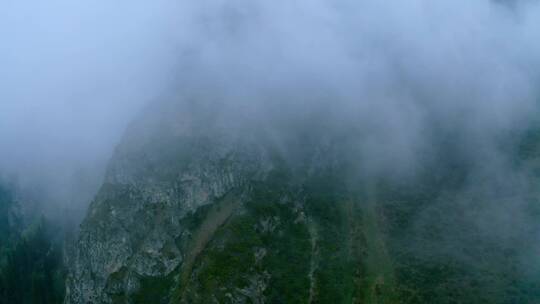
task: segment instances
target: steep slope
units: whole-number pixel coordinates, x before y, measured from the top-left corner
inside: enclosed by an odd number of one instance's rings
[[[258,134],[239,133],[227,123],[208,126],[208,120],[197,119],[197,110],[189,109],[191,115],[182,115],[182,111],[173,107],[144,117],[131,128],[111,163],[106,181],[90,208],[89,213],[82,226],[67,287],[66,302],[71,303],[110,303],[231,302],[327,302],[331,300],[346,303],[359,298],[361,248],[363,241],[359,210],[341,186],[342,182],[330,167],[313,171],[313,166],[307,164],[317,157],[317,152],[305,157],[306,163],[293,163],[283,157]]]
[[[540,230],[535,222],[538,194],[518,188],[517,176],[533,183],[536,177],[518,170],[540,153],[530,144],[524,148],[529,155],[516,158],[516,176],[507,176],[507,187],[497,187],[492,178],[477,175],[479,171],[450,144],[441,144],[419,171],[402,179],[365,174],[357,161],[346,156],[350,148],[345,138],[327,140],[328,133],[303,132],[304,128],[290,129],[284,141],[272,140],[275,134],[263,126],[248,128],[225,115],[219,117],[211,108],[187,103],[181,106],[171,104],[152,110],[133,124],[112,159],[105,182],[91,206],[83,223],[68,277],[66,303],[533,303],[540,298],[540,279],[524,265],[534,250],[527,247]],[[514,210],[520,221],[509,220],[499,210]],[[510,230],[494,230],[502,224],[515,226]]]

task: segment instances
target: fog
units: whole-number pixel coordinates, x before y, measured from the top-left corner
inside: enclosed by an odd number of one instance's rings
[[[421,151],[430,144],[427,134],[435,127],[460,133],[470,159],[486,161],[498,170],[503,168],[495,140],[500,135],[527,127],[536,112],[540,73],[540,4],[536,1],[410,1],[406,3],[344,0],[246,1],[209,0],[186,2],[167,0],[145,1],[30,1],[3,0],[0,6],[0,174],[37,194],[46,210],[83,209],[98,186],[106,164],[129,122],[149,104],[162,100],[179,99],[194,92],[211,92],[211,100],[219,100],[224,110],[240,119],[293,121],[312,116],[327,122],[327,128],[362,130],[356,158],[371,164],[370,171],[386,174],[400,168],[404,171],[414,170],[421,160]],[[275,134],[278,142],[282,133]]]
[[[166,43],[171,31],[165,3],[148,4],[123,1],[114,3],[106,1],[91,2],[51,1],[8,1],[0,3],[0,35],[2,39],[0,46],[0,144],[1,148],[0,171],[8,179],[16,179],[24,193],[33,192],[46,207],[67,207],[75,203],[87,204],[91,192],[95,191],[104,167],[127,123],[143,104],[161,94],[167,82],[170,67],[174,60],[174,46]]]

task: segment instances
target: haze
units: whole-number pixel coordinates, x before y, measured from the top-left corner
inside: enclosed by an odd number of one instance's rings
[[[499,134],[526,127],[536,111],[540,76],[540,4],[536,1],[422,1],[394,2],[337,0],[257,1],[203,1],[181,2],[164,0],[150,1],[25,1],[3,0],[0,5],[0,175],[16,180],[21,188],[47,193],[43,209],[71,208],[76,203],[83,209],[98,186],[107,162],[127,125],[147,104],[203,91],[220,100],[228,114],[259,120],[278,117],[293,121],[304,115],[322,117],[335,126],[367,130],[358,157],[372,162],[374,171],[389,172],[398,167],[410,170],[416,166],[420,149],[429,144],[424,135],[434,125],[464,134],[464,144],[474,143],[470,148],[471,157],[499,159],[493,140]],[[82,188],[88,194],[77,200]],[[90,179],[77,184],[74,179]]]

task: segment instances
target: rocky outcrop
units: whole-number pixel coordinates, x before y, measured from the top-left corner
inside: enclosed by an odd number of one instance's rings
[[[240,128],[235,122],[222,118],[209,119],[190,106],[177,107],[167,105],[143,116],[131,126],[112,158],[104,184],[89,209],[70,261],[70,272],[67,280],[66,303],[266,303],[315,302],[330,298],[359,299],[357,291],[361,252],[358,246],[343,246],[353,238],[344,219],[348,216],[359,218],[356,211],[346,211],[341,207],[346,195],[337,188],[343,182],[330,175],[324,176],[324,148],[313,149],[297,142],[299,154],[309,151],[307,155],[288,157],[279,152],[284,143],[277,143],[259,129]]]
[[[71,269],[67,285],[66,303],[103,303],[132,302],[146,280],[171,277],[171,284],[179,279],[177,273],[184,265],[193,263],[194,251],[200,251],[206,242],[195,245],[191,238],[202,236],[196,234],[197,226],[188,223],[199,209],[224,199],[234,191],[247,191],[247,182],[262,177],[267,170],[264,155],[252,146],[245,150],[245,142],[239,142],[224,130],[217,127],[202,126],[198,131],[193,131],[201,121],[184,122],[182,117],[193,120],[176,109],[171,113],[158,112],[143,118],[131,127],[112,160],[104,184],[89,209],[88,214],[82,225],[74,254],[70,261]],[[230,207],[224,207],[227,211],[225,218],[220,218],[215,225],[220,226],[233,211]],[[236,207],[241,205],[243,197],[239,195],[234,198]],[[162,297],[164,302],[169,296],[167,291]]]

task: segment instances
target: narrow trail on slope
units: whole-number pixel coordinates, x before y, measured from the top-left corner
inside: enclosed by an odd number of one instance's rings
[[[179,291],[176,295],[176,302],[181,302],[184,297],[192,270],[194,264],[197,258],[213,237],[218,228],[225,224],[226,222],[237,208],[241,205],[241,201],[235,191],[232,191],[224,196],[221,200],[215,203],[210,209],[205,219],[197,230],[193,234],[188,253],[186,255],[180,276],[179,287]]]
[[[310,236],[311,240],[311,252],[310,269],[308,275],[310,282],[309,295],[308,304],[313,303],[316,295],[316,285],[315,272],[317,268],[319,256],[318,249],[318,234],[316,225],[311,221],[309,221],[308,226]]]
[[[373,194],[368,192],[367,200],[362,204],[364,232],[367,248],[367,255],[365,263],[367,276],[365,285],[366,291],[363,303],[375,303],[379,304],[390,303],[395,303],[395,277],[392,259],[389,254],[386,245],[385,237],[379,225],[377,210],[377,203]]]

